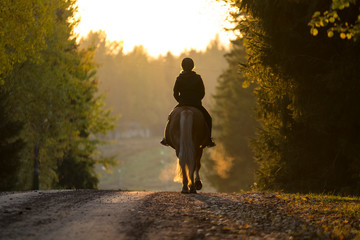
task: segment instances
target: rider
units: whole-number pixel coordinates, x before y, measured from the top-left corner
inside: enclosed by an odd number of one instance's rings
[[[210,137],[206,146],[209,147],[213,147],[216,145],[211,138],[212,120],[211,116],[203,106],[201,101],[205,94],[205,90],[203,82],[201,76],[192,71],[194,67],[194,61],[190,58],[184,58],[181,65],[182,65],[183,70],[177,78],[174,87],[174,97],[179,104],[175,107],[188,106],[192,106],[198,108],[203,114],[206,122],[209,128],[209,135]],[[165,137],[160,143],[168,147]]]

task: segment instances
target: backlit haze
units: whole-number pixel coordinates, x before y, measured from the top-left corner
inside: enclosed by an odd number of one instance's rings
[[[206,89],[206,94],[203,100],[204,107],[209,108],[218,78],[227,65],[224,55],[226,50],[218,45],[220,39],[220,43],[227,48],[231,35],[224,28],[230,28],[231,24],[227,20],[229,8],[221,1],[207,0],[78,0],[78,13],[76,17],[81,19],[75,31],[79,38],[86,37],[90,31],[96,32],[101,30],[106,33],[92,34],[91,38],[82,40],[85,47],[93,41],[98,44],[95,59],[99,67],[97,74],[99,82],[99,92],[106,93],[106,106],[112,109],[112,114],[121,116],[117,122],[116,128],[107,136],[107,140],[116,140],[113,145],[104,146],[101,150],[108,156],[116,155],[116,161],[119,163],[110,174],[100,167],[96,168],[100,177],[99,188],[104,189],[158,190],[177,191],[180,185],[173,182],[176,166],[176,156],[173,150],[160,145],[169,112],[176,106],[176,102],[172,94],[173,84],[181,69],[180,63],[185,54],[195,60],[195,71],[202,75]],[[105,44],[115,42],[123,42],[121,52],[112,52],[112,44]],[[204,187],[204,191],[215,191],[208,183]],[[226,175],[226,169],[215,169]],[[135,48],[141,44],[145,49]]]
[[[81,20],[75,31],[81,37],[86,36],[89,31],[104,30],[109,41],[123,41],[124,53],[129,52],[137,45],[143,45],[151,56],[165,55],[169,50],[176,55],[180,54],[182,51],[191,49],[204,50],[210,41],[218,34],[221,43],[227,46],[231,37],[230,33],[226,32],[223,28],[231,26],[227,20],[227,14],[229,9],[222,1],[207,0],[113,0],[78,0],[78,16]]]

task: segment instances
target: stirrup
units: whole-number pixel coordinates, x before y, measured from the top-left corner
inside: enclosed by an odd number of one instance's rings
[[[208,143],[206,147],[211,148],[211,147],[215,147],[216,146],[215,142],[213,142],[212,138],[211,141],[210,140],[209,145]]]
[[[168,143],[167,143],[165,138],[164,137],[160,143],[165,146],[169,146]]]
[[[206,144],[201,146],[202,150],[203,149],[207,147],[209,148],[217,146],[216,145],[215,143],[212,139],[211,137],[210,139]]]
[[[210,147],[215,147],[216,145],[212,138],[211,137],[205,147],[212,148]]]

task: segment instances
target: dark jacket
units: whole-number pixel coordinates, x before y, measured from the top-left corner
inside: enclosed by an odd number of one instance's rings
[[[174,87],[174,97],[179,103],[179,105],[185,105],[196,106],[198,107],[202,105],[201,101],[205,95],[205,91],[203,82],[201,76],[197,74],[193,71],[189,72],[183,71],[177,78]]]

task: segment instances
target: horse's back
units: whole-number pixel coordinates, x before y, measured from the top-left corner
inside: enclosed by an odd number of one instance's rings
[[[171,119],[176,121],[180,121],[180,117],[182,112],[188,113],[191,112],[194,116],[195,123],[197,122],[201,122],[201,124],[205,122],[205,120],[203,114],[198,108],[190,106],[184,106],[180,107],[176,107],[171,114]]]
[[[170,116],[170,121],[168,127],[169,129],[166,130],[166,137],[170,145],[176,149],[179,144],[181,122],[181,118],[188,119],[188,116],[191,116],[192,122],[192,137],[195,144],[199,146],[205,143],[208,136],[207,126],[203,114],[200,110],[195,107],[187,106],[179,107],[174,109]]]

